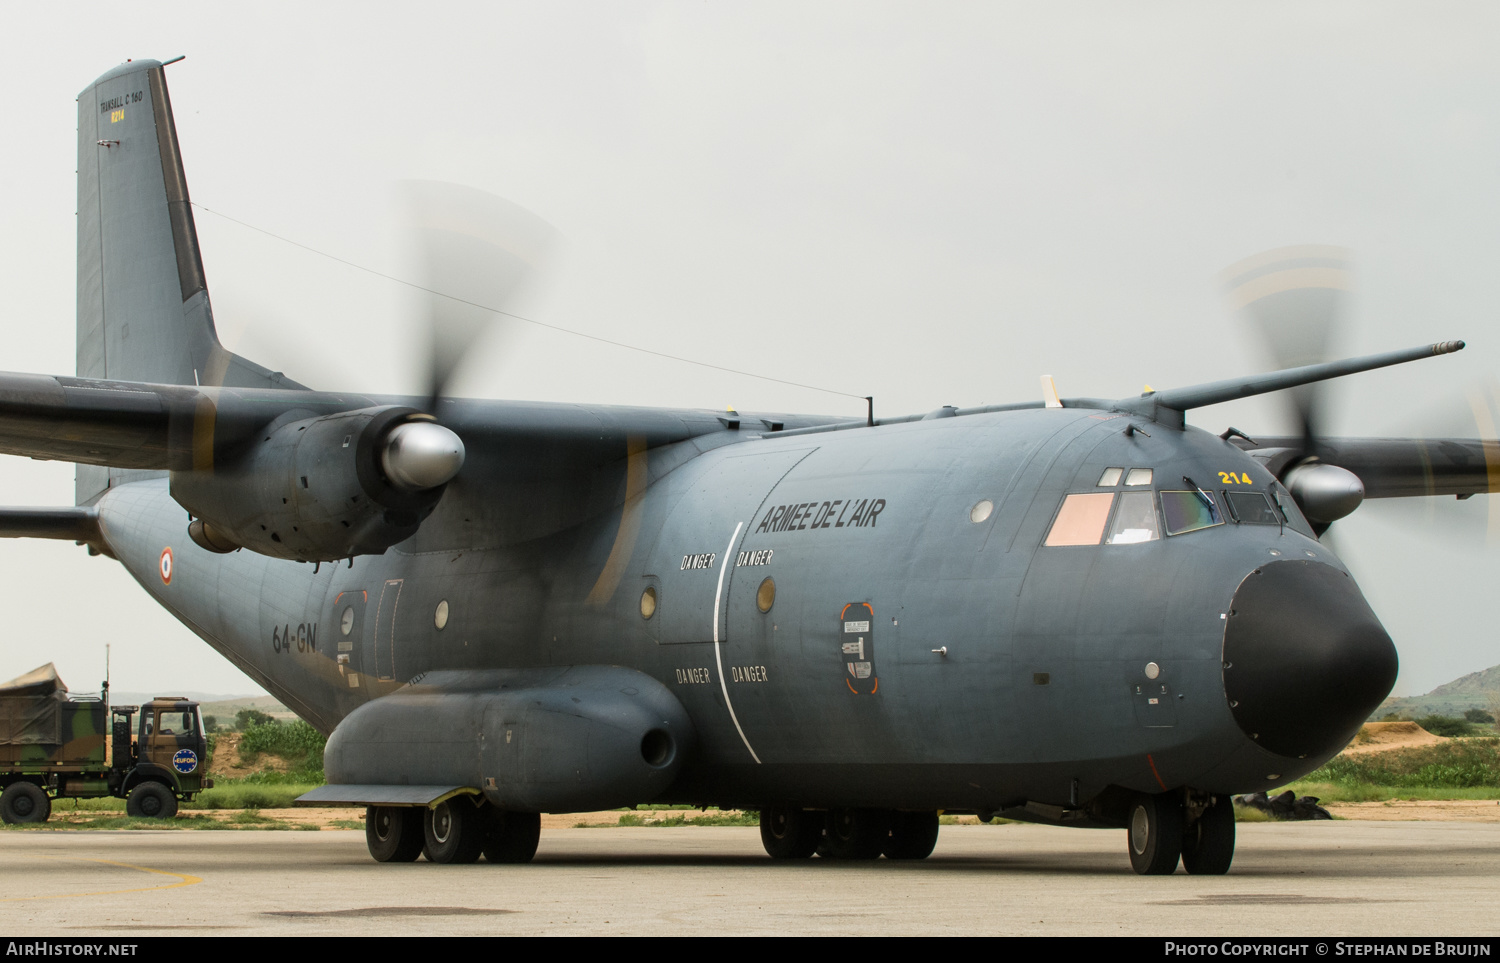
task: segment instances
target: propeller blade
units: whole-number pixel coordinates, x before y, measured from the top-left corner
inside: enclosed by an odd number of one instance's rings
[[[430,347],[425,380],[430,413],[447,392],[460,366],[482,336],[506,316],[517,300],[534,281],[560,236],[547,222],[514,203],[475,189],[444,182],[414,181],[399,184],[399,194],[406,212],[415,261],[411,276],[421,287]]]
[[[1348,250],[1327,245],[1301,245],[1270,250],[1235,264],[1220,274],[1232,307],[1263,344],[1276,368],[1288,368],[1328,361],[1331,344],[1337,339],[1347,307],[1351,276]],[[1325,401],[1324,387],[1312,383],[1286,392],[1302,437],[1304,455],[1316,455]]]

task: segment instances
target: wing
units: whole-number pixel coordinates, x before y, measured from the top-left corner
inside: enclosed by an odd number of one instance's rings
[[[1445,495],[1467,498],[1473,495],[1500,491],[1500,441],[1468,439],[1372,438],[1323,438],[1318,443],[1318,459],[1353,472],[1364,484],[1365,498],[1382,498]],[[1303,440],[1299,437],[1257,437],[1255,444],[1238,439],[1234,443],[1262,460],[1277,474],[1294,458],[1300,457]]]

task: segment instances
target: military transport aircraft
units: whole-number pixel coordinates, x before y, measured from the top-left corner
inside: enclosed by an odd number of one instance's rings
[[[1126,830],[1130,860],[1139,873],[1226,873],[1235,848],[1231,793],[1273,789],[1313,769],[1342,748],[1396,679],[1396,649],[1341,562],[1318,535],[1365,497],[1494,492],[1500,455],[1493,442],[1320,438],[1310,417],[1300,437],[1216,436],[1185,424],[1188,410],[1462,349],[1454,341],[1116,400],[1058,398],[1048,382],[1036,400],[881,419],[451,400],[437,368],[428,397],[394,398],[311,390],[225,350],[217,339],[162,63],[140,59],[107,72],[79,95],[77,375],[0,374],[0,452],[79,464],[75,506],[0,511],[5,535],[72,539],[117,560],[176,618],[325,734],[327,783],[306,800],[367,806],[368,849],[377,860],[526,862],[537,849],[539,814],[672,802],[758,809],[766,851],[776,858],[922,859],[935,847],[939,810]],[[1253,309],[1324,289],[1331,255],[1311,248],[1242,265],[1236,288]]]

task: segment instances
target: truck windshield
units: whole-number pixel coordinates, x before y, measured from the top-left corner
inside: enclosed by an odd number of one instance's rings
[[[196,719],[196,712],[192,710],[182,711],[175,710],[158,712],[156,732],[163,735],[184,735],[195,734],[197,730]]]

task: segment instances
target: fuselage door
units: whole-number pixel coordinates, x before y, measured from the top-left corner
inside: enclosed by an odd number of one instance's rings
[[[404,580],[394,579],[384,581],[380,594],[374,632],[373,666],[366,671],[372,671],[376,678],[383,681],[395,679],[395,634],[399,600]]]
[[[332,620],[337,629],[335,649],[335,657],[340,674],[351,688],[359,688],[361,671],[371,672],[375,661],[373,646],[369,644],[365,626],[366,616],[365,611],[369,595],[368,591],[360,589],[350,589],[339,593],[333,601]]]

